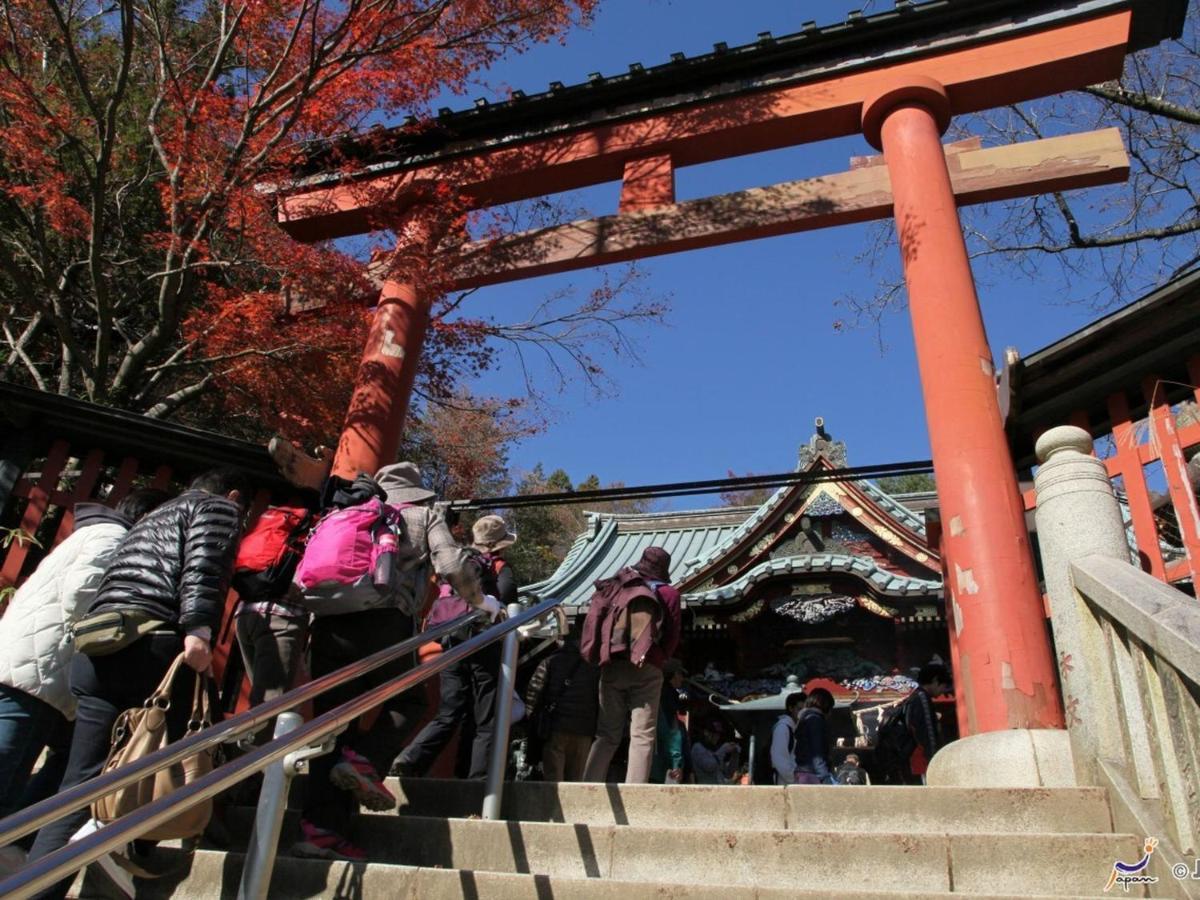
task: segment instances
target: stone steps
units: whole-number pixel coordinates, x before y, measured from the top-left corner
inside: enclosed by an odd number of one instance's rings
[[[1139,858],[1142,838],[1113,832],[1107,795],[1100,789],[982,789],[894,787],[735,787],[525,783],[505,785],[505,821],[479,820],[484,786],[478,782],[420,779],[388,780],[401,802],[398,813],[360,813],[349,836],[369,853],[370,864],[335,863],[291,857],[288,850],[296,839],[304,778],[293,787],[271,897],[451,898],[636,900],[645,896],[700,900],[775,900],[779,898],[930,898],[966,894],[978,897],[1100,896],[1113,861]],[[178,862],[179,874],[139,884],[139,898],[222,898],[235,896],[243,862],[241,853],[204,849],[192,856],[163,847],[164,863]],[[239,852],[253,822],[254,806],[227,806],[226,820]]]
[[[387,898],[391,900],[455,900],[463,897],[496,900],[634,900],[647,896],[686,900],[845,900],[851,896],[865,900],[939,900],[963,895],[944,891],[905,889],[902,884],[888,884],[889,872],[880,871],[876,888],[850,891],[841,886],[810,890],[789,886],[761,887],[718,883],[719,872],[706,884],[680,884],[593,878],[589,879],[421,867],[382,863],[358,864],[282,858],[270,887],[271,898],[332,897]],[[223,900],[236,896],[242,863],[242,856],[201,850],[191,859],[188,869],[175,877],[139,882],[138,900],[164,900],[173,896],[196,900]],[[1045,900],[1049,897],[1096,897],[1102,885],[1085,894],[973,893],[974,900],[996,900],[1018,896],[1028,900]],[[826,881],[836,881],[834,871]]]
[[[833,872],[840,887],[856,892],[893,884],[921,891],[1079,893],[1093,882],[1101,888],[1114,859],[1136,859],[1141,845],[1134,836],[1097,833],[950,833],[951,823],[944,824],[942,833],[798,829],[774,830],[724,826],[624,825],[442,818],[388,814],[359,815],[350,836],[376,862],[465,871],[545,875],[553,878],[597,879],[701,885],[715,879],[724,884],[758,887],[789,885],[796,889],[818,890],[827,886]],[[236,834],[249,826],[251,809],[230,810],[230,824]],[[294,810],[285,824],[283,847],[285,854],[298,831]]]
[[[1111,832],[1112,826],[1106,798],[1102,790],[1058,791],[985,791],[953,788],[859,787],[759,787],[618,785],[614,784],[555,784],[530,782],[506,792],[504,815],[509,820],[658,827],[662,825],[770,830],[946,832],[948,822],[953,820],[955,830],[981,832]],[[475,787],[481,803],[482,788],[461,782],[413,781],[394,786],[404,814],[455,816],[447,807],[473,814],[480,808],[470,789]]]
[[[860,787],[795,786],[791,787],[679,786],[525,782],[506,785],[503,808],[504,819],[527,822],[564,822],[597,825],[724,827],[736,829],[930,833],[1057,833],[1107,833],[1113,831],[1106,793],[1100,788],[1044,789],[986,789],[876,786]],[[433,779],[388,779],[388,787],[397,795],[401,815],[465,818],[479,815],[484,791],[480,782]],[[303,785],[298,783],[290,805],[299,808]]]

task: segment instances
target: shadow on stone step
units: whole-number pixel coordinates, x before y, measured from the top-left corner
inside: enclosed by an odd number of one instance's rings
[[[304,900],[318,897],[339,900],[361,900],[365,897],[364,882],[367,865],[299,859],[281,854],[278,858],[270,891],[270,897],[285,897],[289,900]],[[244,857],[240,854],[225,854],[221,859],[218,873],[211,853],[201,866],[193,866],[198,857],[191,856],[187,861],[182,861],[172,876],[153,880],[137,879],[137,900],[164,900],[199,896],[228,898],[237,897],[242,876]]]

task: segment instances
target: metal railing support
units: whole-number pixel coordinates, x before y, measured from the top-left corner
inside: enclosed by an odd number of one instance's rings
[[[300,705],[339,685],[357,678],[417,649],[425,642],[438,639],[475,620],[476,612],[442,624],[323,676],[210,727],[169,744],[132,764],[112,770],[59,793],[0,820],[0,846],[6,845],[73,810],[87,806],[97,799],[140,780],[148,774],[175,764],[204,750],[243,735],[256,732],[284,711]]]
[[[505,635],[502,650],[502,657],[497,690],[499,696],[495,714],[496,722],[481,814],[482,818],[493,820],[501,818],[501,809],[505,776],[507,768],[511,719],[516,676],[518,649],[520,633],[515,629]],[[514,618],[522,612],[521,606],[515,603],[507,605],[508,618]]]
[[[12,874],[0,877],[0,896],[8,900],[24,900],[111,851],[178,815],[181,811],[210,798],[281,759],[327,741],[361,715],[502,638],[529,621],[545,616],[560,600],[549,599],[489,629],[397,677],[371,689],[258,748],[85,836],[25,865]],[[92,779],[0,822],[0,846],[120,787],[132,783],[220,741],[255,729],[282,711],[388,662],[426,641],[461,628],[471,620],[464,616],[347,666],[233,718],[162,748],[137,762]]]
[[[248,846],[237,900],[263,900],[267,897],[292,779],[297,770],[298,757],[305,756],[310,749],[326,753],[333,745],[292,752],[265,769],[254,822]],[[294,712],[283,712],[277,719],[273,737],[279,739],[303,725],[303,716]]]

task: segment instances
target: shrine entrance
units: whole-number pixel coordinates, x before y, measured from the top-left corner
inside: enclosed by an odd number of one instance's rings
[[[374,470],[396,454],[435,293],[704,247],[885,217],[896,219],[939,495],[948,619],[962,734],[1014,728],[1063,727],[1063,714],[1042,599],[997,398],[996,378],[957,211],[957,206],[1121,181],[1129,163],[1116,128],[988,149],[976,141],[941,144],[952,117],[1119,78],[1125,54],[1171,37],[1181,26],[1186,5],[1175,0],[1065,0],[917,4],[899,0],[894,10],[733,49],[718,44],[713,53],[565,88],[555,83],[547,93],[440,115],[431,130],[407,126],[314,153],[310,167],[279,192],[280,225],[299,241],[338,238],[387,226],[401,237],[386,275],[333,469],[341,475]],[[861,132],[883,156],[854,159],[846,172],[697,200],[675,203],[676,168]],[[449,185],[475,209],[616,180],[623,182],[618,213],[480,243],[466,243],[451,232],[438,186]],[[438,285],[423,280],[433,256],[450,263]]]

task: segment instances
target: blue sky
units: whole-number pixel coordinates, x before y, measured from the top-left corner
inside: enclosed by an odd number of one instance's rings
[[[870,298],[876,280],[855,257],[870,244],[870,227],[864,224],[643,260],[645,290],[672,298],[668,324],[636,333],[641,360],[605,360],[616,394],[597,399],[577,383],[548,398],[554,419],[546,431],[513,447],[509,464],[518,472],[539,463],[565,470],[577,481],[594,472],[605,482],[640,484],[789,470],[819,414],[836,437],[847,441],[851,465],[929,458],[929,447],[907,312],[889,314],[880,328],[836,329],[834,323],[849,316],[835,301],[844,296]],[[553,79],[574,84],[594,71],[615,75],[632,62],[661,63],[677,50],[692,55],[707,52],[716,40],[736,45],[753,41],[759,32],[790,33],[810,19],[828,24],[865,3],[785,0],[606,0],[591,28],[572,33],[564,46],[541,46],[495,68],[488,79],[533,93]],[[986,265],[976,271],[989,340],[997,359],[1008,345],[1028,354],[1084,325],[1097,315],[1088,305],[1063,302],[1095,292],[1096,284],[1066,283],[1056,269],[1037,282]],[[847,169],[849,156],[872,152],[861,136],[677,171],[679,200]],[[483,289],[471,302],[471,314],[519,321],[541,298],[570,284],[585,291],[597,276],[584,271]],[[522,392],[521,382],[510,359],[475,386],[482,393],[506,395]],[[620,186],[612,183],[573,197],[595,215],[614,213]],[[713,498],[685,498],[671,503],[678,508],[709,505]],[[486,91],[447,101],[458,108]]]

